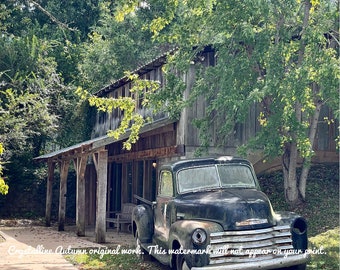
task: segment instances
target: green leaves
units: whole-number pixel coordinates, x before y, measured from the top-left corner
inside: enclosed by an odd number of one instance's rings
[[[134,16],[144,13],[151,13],[144,25],[152,34],[155,41],[172,43],[179,46],[179,50],[169,59],[166,69],[187,72],[198,50],[209,44],[216,49],[217,62],[215,66],[207,68],[203,71],[197,69],[197,78],[205,78],[196,81],[187,100],[183,100],[184,85],[182,80],[169,72],[167,76],[167,87],[155,95],[160,104],[167,102],[167,108],[173,116],[178,115],[185,106],[189,106],[193,100],[202,96],[209,100],[206,110],[206,116],[194,121],[204,135],[207,126],[220,117],[225,120],[220,127],[220,137],[223,143],[237,124],[245,121],[249,106],[255,102],[258,104],[260,130],[247,146],[263,149],[268,158],[282,154],[286,144],[296,140],[300,156],[310,158],[313,153],[312,144],[308,136],[310,125],[318,102],[337,110],[339,70],[336,49],[339,45],[338,36],[332,34],[337,27],[337,15],[335,3],[327,1],[311,1],[311,3],[292,0],[271,2],[265,1],[176,1],[166,2],[148,1],[148,9],[139,9],[136,1],[129,2],[131,9],[134,5]],[[206,145],[206,139],[203,135],[201,145]],[[197,46],[197,51],[192,49]]]
[[[130,131],[129,137],[123,144],[124,149],[130,150],[132,146],[139,138],[139,132],[141,128],[149,119],[143,117],[138,110],[139,106],[142,106],[146,108],[152,107],[151,102],[152,94],[159,89],[159,82],[141,79],[135,74],[127,74],[126,78],[131,81],[132,85],[129,96],[113,98],[109,97],[100,97],[92,95],[88,92],[80,88],[77,89],[77,94],[83,99],[88,101],[90,105],[95,107],[100,111],[107,113],[111,113],[113,110],[118,109],[122,112],[122,117],[118,128],[114,130],[109,130],[107,134],[117,139],[128,131]]]
[[[2,176],[3,176],[3,169],[2,164],[3,166],[2,158],[1,158],[4,151],[4,149],[2,143],[0,143],[0,194],[6,195],[8,192],[9,187],[8,186],[5,182],[5,181]]]
[[[42,146],[48,141],[56,141],[59,135],[56,134],[57,128],[61,126],[59,122],[59,117],[64,118],[68,103],[66,100],[71,90],[64,85],[60,75],[56,70],[57,66],[53,58],[48,54],[52,51],[52,46],[49,42],[40,40],[35,36],[20,38],[22,37],[15,37],[9,38],[5,36],[0,41],[2,49],[0,56],[0,60],[3,64],[0,76],[1,83],[0,90],[0,140],[6,148],[6,157],[10,158],[13,154],[17,154],[24,151],[35,151],[37,156]],[[72,106],[72,114],[75,114],[75,106]],[[66,143],[66,137],[62,139]]]

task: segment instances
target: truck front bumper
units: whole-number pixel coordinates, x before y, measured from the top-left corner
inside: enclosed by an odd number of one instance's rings
[[[291,255],[285,258],[284,257],[267,260],[258,261],[243,263],[239,263],[224,265],[226,264],[220,264],[210,265],[202,267],[192,267],[191,270],[252,270],[259,269],[263,270],[268,269],[274,269],[293,266],[302,264],[307,263],[310,259],[310,254],[299,254],[297,255]]]

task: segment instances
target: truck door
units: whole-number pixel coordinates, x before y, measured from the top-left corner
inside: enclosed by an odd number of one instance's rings
[[[166,249],[167,243],[169,236],[169,229],[171,224],[170,215],[170,209],[168,209],[169,202],[173,199],[174,194],[173,185],[173,180],[172,173],[167,170],[163,170],[160,174],[160,178],[158,190],[158,195],[156,199],[157,204],[154,210],[154,222],[155,226],[154,235],[154,242]]]

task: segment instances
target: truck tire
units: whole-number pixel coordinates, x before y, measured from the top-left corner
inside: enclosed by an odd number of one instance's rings
[[[140,253],[137,253],[138,258],[142,260],[143,261],[150,261],[152,260],[152,256],[141,246],[141,242],[139,238],[138,231],[136,231],[135,237],[136,249],[139,249],[140,251]]]
[[[287,268],[283,268],[282,270],[306,270],[306,264],[299,264],[301,265],[292,266]]]
[[[190,270],[190,269],[185,261],[184,254],[177,254],[176,257],[176,270]]]

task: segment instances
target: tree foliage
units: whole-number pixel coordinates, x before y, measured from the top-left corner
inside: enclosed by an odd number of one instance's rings
[[[9,187],[8,186],[5,182],[5,181],[2,176],[3,176],[3,166],[2,168],[3,163],[0,158],[0,161],[0,194],[6,195],[8,192]],[[1,157],[2,153],[3,155],[4,150],[2,145],[0,142],[0,157]]]
[[[67,146],[88,138],[89,120],[83,117],[89,109],[87,105],[79,101],[75,89],[87,89],[80,92],[88,97],[91,104],[106,112],[117,107],[125,110],[125,117],[119,130],[113,131],[113,136],[119,136],[132,124],[131,136],[124,147],[129,148],[138,137],[138,132],[147,119],[142,119],[135,110],[135,100],[98,99],[90,94],[138,67],[169,49],[178,48],[168,59],[168,63],[164,70],[167,82],[166,88],[156,92],[158,84],[132,79],[136,85],[133,95],[146,95],[145,104],[159,110],[167,110],[173,118],[178,116],[182,109],[197,98],[203,96],[210,101],[204,118],[194,120],[202,135],[201,142],[203,147],[209,138],[209,127],[214,119],[220,119],[219,139],[222,145],[237,124],[244,122],[250,104],[256,102],[261,110],[258,120],[262,128],[255,138],[242,148],[243,152],[262,149],[266,159],[281,155],[285,175],[286,199],[290,202],[296,202],[298,195],[304,198],[305,178],[313,151],[315,124],[320,120],[318,114],[323,106],[331,107],[338,118],[338,82],[339,78],[338,59],[338,1],[314,0],[263,1],[235,0],[189,0],[183,1],[133,0],[129,1],[81,0],[62,1],[54,0],[6,0],[0,4],[0,134],[0,142],[6,151],[1,154],[2,162],[10,162],[5,165],[6,182],[14,183],[28,191],[35,180],[33,176],[34,166],[28,162],[33,157],[54,149]],[[197,78],[188,99],[183,99],[184,83],[178,74],[186,72],[199,51],[210,45],[216,52],[216,65],[203,69],[197,68]],[[297,157],[304,158],[304,168],[301,179],[297,181],[295,170]],[[334,119],[326,119],[330,124]]]
[[[80,55],[81,42],[87,39],[87,35],[92,25],[98,20],[99,12],[98,1],[69,1],[63,2],[51,0],[38,1],[28,0],[6,0],[4,4],[0,4],[0,29],[2,33],[0,40],[2,50],[0,54],[1,102],[2,109],[1,120],[5,123],[1,131],[2,140],[5,145],[7,154],[12,151],[12,147],[6,147],[11,136],[21,142],[34,139],[40,145],[36,150],[36,155],[42,152],[46,146],[47,151],[56,145],[61,148],[87,138],[83,131],[85,129],[81,114],[86,114],[86,105],[80,103],[75,93],[75,89],[82,81],[77,70],[78,65],[81,60]],[[6,130],[20,130],[21,134],[15,134],[15,132],[6,133]],[[15,117],[22,114],[21,118]]]
[[[34,194],[39,188],[39,182],[41,175],[37,174],[37,164],[33,164],[33,158],[47,152],[76,143],[84,139],[84,123],[82,117],[86,108],[78,99],[75,93],[76,88],[73,83],[78,81],[77,68],[80,50],[78,44],[87,37],[87,32],[92,24],[96,19],[97,10],[95,1],[70,1],[63,3],[68,9],[59,9],[61,1],[7,0],[0,4],[0,120],[0,142],[6,150],[1,154],[2,170],[8,184],[14,187],[9,190],[8,195],[0,201],[13,201],[9,205],[14,207],[13,199]],[[88,16],[78,16],[86,8]],[[6,211],[12,213],[9,206]],[[1,207],[3,213],[7,207]]]
[[[115,20],[113,16],[114,4],[109,1],[102,1],[100,4],[100,16],[98,21],[91,29],[89,36],[89,41],[83,44],[81,56],[83,60],[78,66],[81,73],[80,75],[83,80],[83,86],[93,93],[97,91],[106,85],[124,76],[126,71],[131,71],[144,64],[168,49],[165,43],[162,45],[157,42],[151,43],[151,34],[146,29],[140,28],[145,18],[144,13],[139,16],[130,16],[120,23]]]
[[[51,45],[47,41],[43,42],[35,36],[22,38],[20,37],[10,37],[0,40],[2,51],[0,56],[0,60],[3,64],[0,78],[2,82],[0,89],[0,123],[0,141],[5,145],[7,156],[12,152],[35,149],[37,154],[46,141],[56,139],[55,133],[58,126],[58,119],[65,104],[61,104],[65,101],[64,94],[68,89],[63,85],[62,79],[56,70],[56,64],[53,58],[47,56]]]
[[[115,98],[105,97],[99,97],[92,95],[87,91],[80,88],[76,89],[78,94],[82,99],[88,100],[90,106],[95,106],[99,111],[106,112],[111,112],[115,109],[121,109],[123,117],[119,126],[117,129],[108,131],[108,135],[118,139],[121,135],[126,134],[129,129],[130,133],[128,139],[123,143],[123,147],[128,150],[131,150],[131,146],[138,140],[140,130],[144,124],[151,119],[146,119],[135,110],[138,106],[137,102],[142,94],[143,100],[141,105],[145,107],[150,106],[150,96],[160,87],[159,82],[156,82],[148,80],[140,80],[136,74],[125,75],[131,81],[133,86],[130,90],[132,95],[127,97],[119,97]]]
[[[185,71],[196,56],[196,52],[210,44],[216,51],[216,65],[207,69],[199,77],[192,90],[190,99],[203,96],[210,100],[204,119],[196,119],[195,123],[202,130],[206,130],[209,125],[218,118],[224,120],[219,132],[220,137],[225,138],[232,133],[235,124],[244,122],[250,104],[257,103],[261,109],[258,118],[261,128],[260,132],[246,145],[241,148],[244,152],[262,149],[265,160],[281,155],[283,169],[286,200],[293,204],[298,202],[300,198],[305,199],[305,184],[308,173],[310,160],[314,153],[313,148],[315,133],[321,107],[328,105],[338,118],[339,72],[338,50],[339,46],[338,20],[338,2],[321,0],[305,1],[294,0],[286,1],[242,1],[238,0],[184,1],[171,0],[166,2],[152,1],[137,1],[120,1],[116,17],[120,20],[137,13],[140,9],[149,10],[152,16],[142,25],[152,33],[154,40],[174,44],[180,48],[168,64],[179,70]],[[170,108],[183,106],[183,97],[176,92],[169,93],[160,97],[164,100],[173,100]],[[296,175],[297,160],[300,156],[304,161],[304,169],[299,181]],[[209,136],[202,138],[202,146],[205,141]],[[177,84],[181,84],[180,77]]]

